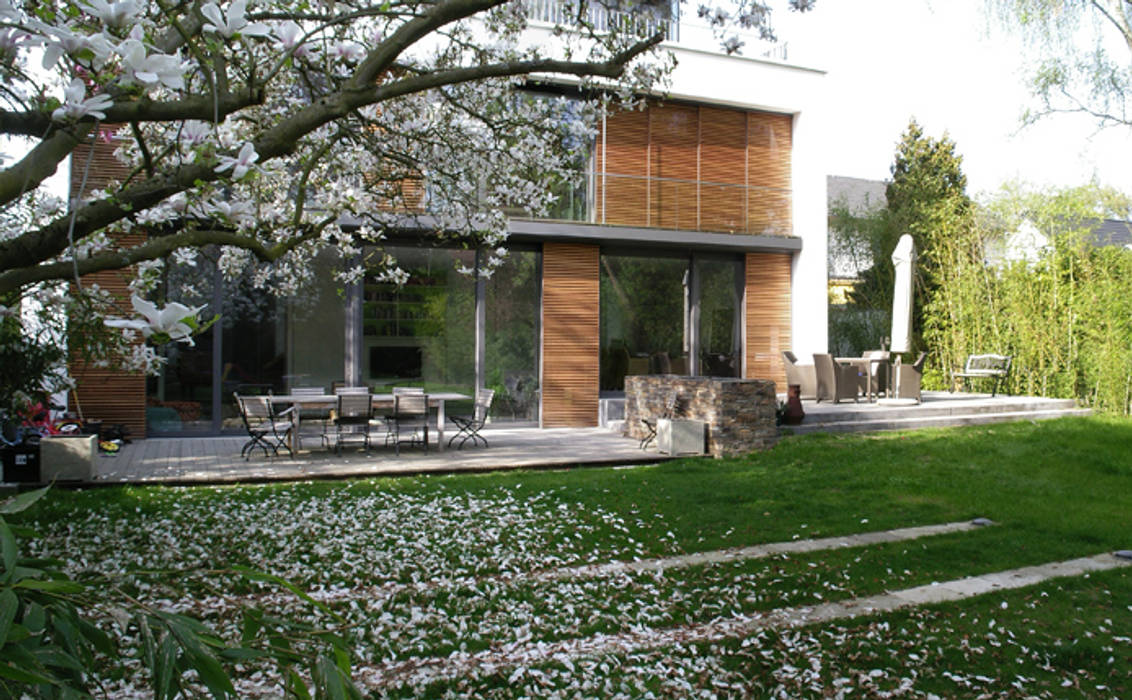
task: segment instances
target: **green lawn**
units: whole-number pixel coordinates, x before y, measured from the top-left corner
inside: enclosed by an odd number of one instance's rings
[[[44,532],[32,553],[63,558],[71,575],[107,585],[107,598],[129,595],[163,609],[188,611],[236,641],[246,607],[319,626],[335,625],[351,639],[357,676],[378,695],[566,696],[733,695],[872,697],[888,693],[913,697],[1132,697],[1132,572],[1126,569],[904,612],[739,638],[728,637],[570,658],[526,653],[521,663],[448,675],[390,671],[407,661],[537,649],[537,645],[626,633],[645,636],[706,625],[780,608],[853,598],[937,581],[1132,548],[1132,421],[1101,417],[865,436],[787,437],[774,451],[730,460],[692,459],[629,469],[590,469],[207,488],[124,487],[53,493],[19,520]],[[995,527],[907,542],[645,573],[616,572],[555,580],[528,574],[555,568],[979,518],[993,518]],[[285,592],[247,579],[231,569],[244,565],[288,579],[323,603],[333,616]],[[145,682],[130,659],[106,670],[107,689],[122,693]]]

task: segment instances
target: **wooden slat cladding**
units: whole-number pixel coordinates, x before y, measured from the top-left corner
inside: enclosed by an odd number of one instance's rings
[[[623,111],[607,121],[604,150],[599,135],[597,167],[599,173],[605,172],[609,177],[604,178],[604,194],[602,178],[597,183],[598,192],[597,205],[598,221],[614,225],[647,226],[647,191],[649,131],[649,115],[647,111]]]
[[[786,115],[752,112],[747,115],[749,178],[749,185],[789,190],[791,181],[792,117]]]
[[[123,182],[130,174],[130,168],[120,162],[114,155],[115,145],[113,136],[119,127],[115,125],[102,125],[99,130],[99,135],[92,149],[88,142],[81,144],[73,150],[71,158],[70,198],[84,196],[93,190],[106,188],[111,181]],[[89,169],[87,165],[88,158],[90,162]],[[84,185],[80,193],[80,185]]]
[[[70,358],[69,371],[77,385],[70,398],[79,405],[70,408],[81,408],[84,418],[101,420],[105,424],[125,424],[135,438],[145,437],[146,378],[140,373],[88,366],[81,358]],[[100,137],[93,146],[83,145],[73,151],[71,166],[71,197],[83,196],[95,189],[105,188],[111,181],[125,181],[130,171],[113,156],[115,146],[110,137],[117,127],[103,126]],[[133,274],[133,267],[122,270],[107,270],[83,276],[82,283],[86,286],[97,284],[118,298],[124,309],[131,309],[128,284]],[[141,233],[131,233],[117,239],[118,245],[125,247],[134,246],[144,242],[146,237]],[[83,184],[84,173],[86,182],[80,194],[79,185]]]
[[[744,199],[747,174],[746,144],[748,115],[740,111],[705,107],[700,109],[701,120],[700,151],[700,229],[709,231],[742,232],[747,228],[745,219],[746,209]]]
[[[788,115],[676,104],[652,104],[644,111],[615,112],[605,119],[605,139],[599,134],[595,161],[598,223],[721,232],[775,235],[791,235],[791,171],[792,117]]]
[[[746,338],[745,377],[775,380],[779,392],[785,392],[785,372],[781,352],[791,348],[791,273],[792,255],[783,253],[748,253],[745,260],[745,332]]]
[[[649,171],[650,181],[648,226],[694,230],[698,227],[698,188],[696,183],[699,179],[699,111],[696,107],[662,105],[649,108]]]
[[[598,407],[600,342],[599,323],[599,247],[590,245],[545,243],[542,256],[543,278],[542,307],[542,426],[547,427],[591,427],[597,425]]]
[[[77,383],[71,398],[78,406],[71,405],[72,410],[81,408],[83,418],[100,420],[105,424],[126,424],[134,438],[145,437],[146,380],[144,374],[113,369],[92,367],[80,358],[72,357],[69,363],[69,372]],[[133,268],[122,270],[106,270],[82,276],[83,286],[96,284],[116,297],[125,310],[131,309],[128,284],[133,272]],[[145,241],[145,234],[132,233],[117,238],[118,245],[125,247],[137,245]]]

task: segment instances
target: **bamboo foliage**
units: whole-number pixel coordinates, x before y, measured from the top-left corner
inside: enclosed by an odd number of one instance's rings
[[[1056,191],[1028,192],[1012,185],[985,206],[974,235],[969,240],[953,239],[946,243],[946,273],[926,307],[924,340],[929,350],[938,352],[943,365],[933,384],[946,387],[948,367],[960,366],[967,354],[993,352],[1012,355],[1013,365],[1005,391],[1009,393],[1078,399],[1099,411],[1124,414],[1132,413],[1132,250],[1096,240],[1095,230],[1103,218],[1128,218],[1129,200],[1115,192],[1092,185]],[[1002,240],[1025,222],[1034,227],[1047,244],[1024,259],[986,260],[987,244]]]

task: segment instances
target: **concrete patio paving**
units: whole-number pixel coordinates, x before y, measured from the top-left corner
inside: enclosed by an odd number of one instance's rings
[[[383,476],[528,468],[563,468],[575,466],[627,465],[659,462],[670,458],[657,452],[655,446],[643,452],[635,439],[623,437],[618,431],[604,428],[572,428],[540,429],[532,427],[488,426],[483,432],[491,444],[488,448],[470,446],[437,452],[434,445],[427,454],[421,448],[403,449],[399,457],[383,444],[381,433],[374,438],[377,446],[368,453],[357,447],[346,447],[340,456],[321,447],[317,436],[304,436],[304,448],[291,457],[285,453],[268,459],[258,450],[247,462],[239,455],[247,436],[195,437],[152,437],[124,446],[117,455],[96,458],[92,483],[193,484]],[[936,392],[925,392],[923,403],[914,406],[863,402],[838,404],[803,402],[807,417],[801,425],[784,428],[784,432],[858,432],[1043,419],[1090,413],[1068,400]]]
[[[149,438],[127,445],[114,457],[102,456],[97,460],[94,477],[95,483],[214,483],[354,477],[497,470],[513,468],[548,468],[580,465],[639,464],[668,459],[654,450],[640,451],[637,441],[602,428],[572,429],[540,429],[528,427],[488,428],[483,431],[491,447],[471,447],[437,452],[434,444],[427,455],[422,448],[403,448],[397,457],[392,448],[383,446],[380,433],[376,438],[377,446],[368,453],[359,447],[344,447],[341,456],[320,447],[318,437],[304,438],[304,448],[292,458],[283,450],[279,457],[266,458],[259,449],[246,461],[239,455],[247,436]]]

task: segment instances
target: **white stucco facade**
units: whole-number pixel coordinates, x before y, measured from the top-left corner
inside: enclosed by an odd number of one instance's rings
[[[685,48],[678,44],[664,44],[677,60],[669,94],[671,98],[746,109],[754,109],[793,115],[792,155],[792,210],[793,234],[802,240],[802,249],[794,256],[792,286],[792,351],[800,357],[826,352],[828,341],[828,228],[824,137],[821,133],[824,72],[773,60],[728,56],[719,52]]]

